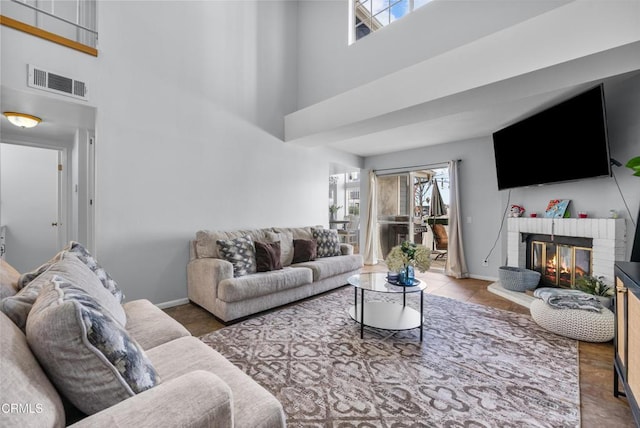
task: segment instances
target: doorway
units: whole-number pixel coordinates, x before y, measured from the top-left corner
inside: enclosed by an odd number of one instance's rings
[[[332,164],[329,176],[329,227],[333,229],[337,229],[338,235],[341,242],[353,245],[354,253],[360,253],[360,169],[336,164]]]
[[[0,102],[3,111],[27,112],[41,118],[43,123],[33,128],[24,129],[14,126],[4,116],[0,116],[0,143],[8,146],[35,149],[43,152],[58,153],[60,158],[56,165],[62,165],[62,170],[52,181],[54,186],[50,194],[55,196],[59,206],[58,215],[41,223],[58,232],[52,234],[57,236],[56,251],[72,240],[80,242],[92,253],[96,255],[95,240],[95,148],[96,108],[84,102],[64,100],[50,94],[44,94],[34,91],[24,91],[3,86]],[[27,202],[31,203],[28,196],[18,190],[24,185],[23,181],[33,177],[16,175],[16,179],[7,177],[2,180],[0,219],[0,231],[4,225],[7,236],[5,260],[13,260],[12,266],[22,269],[33,269],[33,261],[23,261],[24,256],[18,252],[19,245],[37,245],[42,248],[37,258],[36,267],[45,262],[56,253],[48,251],[49,244],[42,244],[44,233],[37,238],[28,238],[20,233],[16,235],[10,223],[15,222],[3,212],[6,204],[5,197],[13,192],[19,193],[23,199],[21,207],[25,207]],[[31,161],[1,163],[0,176],[6,175],[4,170],[17,169],[15,175],[32,167]],[[27,209],[19,208],[20,212],[26,214]],[[40,176],[39,169],[34,175]]]
[[[444,269],[448,247],[448,241],[446,237],[448,233],[449,179],[448,167],[444,165],[428,169],[386,174],[378,174],[376,192],[377,206],[376,221],[379,246],[378,253],[381,260],[385,259],[391,249],[405,241],[421,244],[432,250],[433,260],[432,267],[436,269]]]
[[[66,180],[65,166],[65,150],[14,144],[0,143],[0,193],[1,197],[0,216],[4,230],[4,248],[6,261],[20,272],[24,272],[34,269],[47,260],[61,248],[66,238],[66,223],[67,213],[65,209],[66,190],[63,184]]]

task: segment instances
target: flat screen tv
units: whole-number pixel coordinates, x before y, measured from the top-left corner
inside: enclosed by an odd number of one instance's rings
[[[569,181],[597,177],[611,176],[611,165],[608,142],[605,105],[603,87],[600,85],[493,133],[493,138],[498,187],[499,190]]]

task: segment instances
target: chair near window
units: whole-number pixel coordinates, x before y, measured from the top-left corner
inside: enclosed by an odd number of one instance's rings
[[[338,234],[342,242],[356,246],[357,246],[359,238],[359,216],[352,215],[348,215],[344,218],[350,222],[345,225],[345,228],[338,230]]]
[[[446,229],[443,224],[433,224],[432,227],[434,238],[435,247],[433,253],[436,254],[435,260],[446,257],[448,249],[448,237]]]

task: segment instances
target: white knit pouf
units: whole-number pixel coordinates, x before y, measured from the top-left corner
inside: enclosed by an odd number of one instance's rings
[[[547,330],[559,335],[582,341],[593,342],[606,342],[612,340],[614,336],[614,314],[611,310],[604,308],[599,312],[595,312],[578,309],[560,309],[551,307],[541,299],[535,299],[530,306],[530,312],[533,319],[536,323]]]

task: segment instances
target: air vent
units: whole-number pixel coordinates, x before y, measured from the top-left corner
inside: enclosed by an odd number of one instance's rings
[[[88,90],[85,82],[38,68],[29,64],[28,75],[28,86],[34,88],[72,97],[83,100],[88,100]]]

